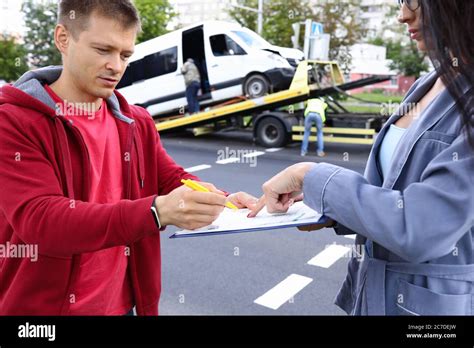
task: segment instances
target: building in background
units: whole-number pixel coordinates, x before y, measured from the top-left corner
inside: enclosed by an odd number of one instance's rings
[[[386,59],[386,49],[385,47],[368,44],[356,44],[351,47],[352,65],[350,76],[350,80],[352,81],[376,75],[387,75],[392,76],[392,79],[387,81],[357,89],[351,90],[352,94],[363,92],[369,92],[375,90],[382,90],[388,94],[394,94],[398,93],[398,84],[397,73],[389,68],[391,60]]]
[[[352,81],[377,75],[384,75],[391,76],[390,80],[356,89],[351,90],[349,93],[354,94],[364,92],[370,92],[376,90],[380,90],[387,94],[405,95],[416,80],[414,76],[404,76],[389,68],[392,60],[386,59],[386,48],[382,46],[378,46],[369,44],[356,44],[351,47],[352,63],[352,67],[350,75],[350,80]]]
[[[388,75],[392,76],[392,80],[366,87],[362,89],[352,91],[352,93],[377,89],[382,90],[386,93],[393,93],[404,95],[415,81],[414,77],[401,75],[389,68],[391,61],[386,58],[386,48],[367,44],[353,45],[351,50],[353,57],[353,68],[351,72],[351,80],[367,77],[374,75]],[[362,18],[368,31],[366,41],[369,42],[373,39],[380,38],[387,40],[400,41],[406,43],[410,41],[405,25],[398,22],[398,14],[399,8],[395,1],[391,0],[361,0]]]
[[[360,0],[361,18],[368,31],[366,39],[368,41],[377,37],[381,37],[385,39],[390,39],[398,36],[397,30],[399,25],[396,18],[396,12],[398,8],[396,0]],[[310,0],[309,2],[311,6],[317,7],[323,0]],[[394,27],[394,30],[389,29]]]
[[[228,14],[228,9],[230,8],[231,0],[169,0],[175,11],[178,15],[167,27],[171,30],[179,27],[183,27],[203,21],[212,20],[233,21]]]
[[[362,19],[367,29],[367,41],[379,37],[385,39],[395,39],[397,40],[402,39],[400,32],[400,24],[397,20],[398,8],[396,1],[392,0],[361,0],[360,7],[362,11]]]

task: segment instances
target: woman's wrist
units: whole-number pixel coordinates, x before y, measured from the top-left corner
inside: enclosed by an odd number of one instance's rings
[[[303,185],[304,178],[309,171],[316,166],[316,163],[312,162],[303,162],[297,164],[293,166],[294,168],[294,174],[299,184],[301,188]]]

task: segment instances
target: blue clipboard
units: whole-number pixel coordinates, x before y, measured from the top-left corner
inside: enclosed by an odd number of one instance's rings
[[[310,222],[302,223],[294,222],[280,225],[276,226],[264,226],[253,228],[234,230],[218,231],[214,232],[210,231],[193,233],[187,233],[179,234],[181,233],[176,233],[169,237],[171,239],[184,238],[199,237],[203,236],[220,235],[253,232],[271,230],[289,228],[301,226],[312,225],[320,224],[323,225],[327,224],[330,219],[326,216],[322,215],[317,222]]]

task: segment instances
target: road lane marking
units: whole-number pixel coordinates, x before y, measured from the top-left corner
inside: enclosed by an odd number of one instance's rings
[[[198,165],[200,166],[196,166],[185,169],[186,172],[191,173],[207,169],[211,168],[213,166],[207,165]]]
[[[296,294],[313,281],[313,279],[303,276],[295,274],[292,274],[261,296],[254,301],[254,303],[258,304],[271,309],[276,310],[282,305],[292,299]]]
[[[238,162],[241,160],[237,157],[231,157],[229,158],[217,161],[216,160],[216,164],[226,164]]]
[[[265,154],[265,152],[257,151],[253,151],[255,152],[252,152],[241,157],[248,158],[257,157]]]
[[[271,148],[264,150],[269,153],[277,152],[282,150],[284,148]]]
[[[351,249],[347,247],[339,245],[331,245],[325,249],[317,255],[307,262],[310,265],[326,268],[328,268],[333,264],[349,252]]]

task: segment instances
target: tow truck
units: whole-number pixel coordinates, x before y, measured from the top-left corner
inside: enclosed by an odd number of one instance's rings
[[[193,115],[173,115],[155,119],[156,129],[161,133],[182,130],[190,130],[196,136],[224,130],[236,130],[243,129],[252,131],[254,142],[268,148],[278,148],[286,146],[290,141],[301,141],[304,133],[304,102],[312,98],[324,97],[329,106],[324,134],[324,142],[332,142],[370,145],[388,116],[373,113],[369,114],[351,113],[346,110],[337,99],[337,95],[346,94],[350,90],[389,80],[391,76],[374,76],[346,83],[337,61],[326,61],[304,60],[298,66],[289,89],[267,95],[259,98],[251,99],[244,97],[233,99],[224,103],[213,106]],[[314,127],[309,140],[316,140]]]

